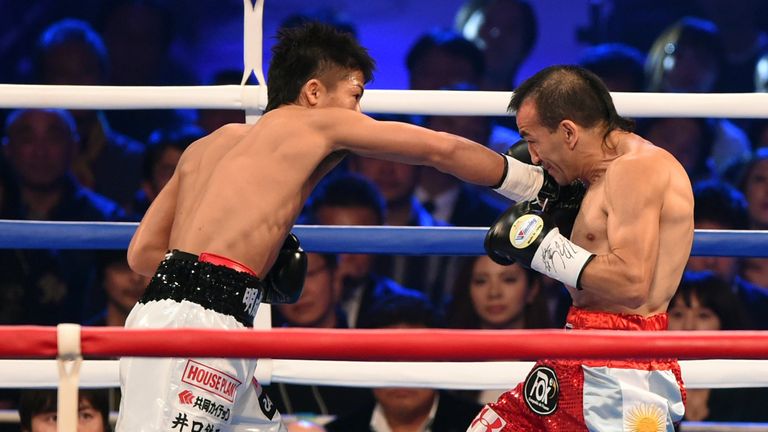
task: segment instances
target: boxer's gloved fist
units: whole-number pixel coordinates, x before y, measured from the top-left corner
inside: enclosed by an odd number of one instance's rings
[[[541,186],[536,195],[536,198],[543,207],[551,212],[558,210],[574,210],[578,211],[582,200],[586,191],[586,187],[580,180],[576,180],[565,186],[560,186],[552,176],[544,170],[542,170],[543,177]],[[530,165],[532,161],[528,147],[524,140],[519,140],[508,149],[504,154],[519,161]]]
[[[538,209],[536,203],[522,202],[510,207],[490,228],[486,235],[484,244],[488,256],[499,264],[508,265],[516,261],[527,268],[531,268],[547,276],[579,289],[579,280],[584,268],[595,255],[574,244],[562,235],[550,217]]]
[[[307,258],[306,254],[300,246],[299,240],[293,233],[289,233],[272,267],[263,280],[265,291],[263,302],[275,304],[280,303],[295,303],[298,299],[302,291],[307,269]]]

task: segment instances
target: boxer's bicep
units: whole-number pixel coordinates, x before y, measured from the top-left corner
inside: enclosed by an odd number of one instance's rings
[[[328,134],[334,150],[347,150],[362,156],[415,165],[427,165],[471,183],[488,186],[498,184],[504,170],[504,161],[497,153],[480,144],[456,135],[435,131],[407,123],[387,121],[378,121],[361,114],[347,110],[341,110],[331,113],[337,120],[328,123]]]
[[[152,276],[169,248],[169,239],[176,209],[177,198],[179,186],[178,174],[174,174],[152,203],[143,218],[130,243],[128,250],[128,263],[135,272],[148,276]]]

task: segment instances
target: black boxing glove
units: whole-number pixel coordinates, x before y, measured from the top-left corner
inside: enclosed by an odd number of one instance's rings
[[[578,211],[581,202],[586,191],[586,187],[581,180],[576,180],[565,186],[560,186],[551,175],[542,169],[542,173],[543,179],[535,197],[543,208],[552,211],[562,209],[574,209]],[[508,149],[504,154],[526,164],[532,164],[532,160],[525,140],[519,140]]]
[[[566,284],[580,289],[579,282],[583,270],[595,255],[573,243],[561,234],[549,215],[537,209],[535,204],[530,202],[521,202],[507,209],[490,228],[485,237],[484,246],[489,257],[499,264],[508,265],[516,261],[525,266]]]
[[[289,233],[272,267],[263,280],[265,291],[262,301],[265,303],[277,304],[288,303],[295,303],[298,299],[302,291],[307,270],[307,258],[306,254],[300,246],[299,240],[293,233]]]

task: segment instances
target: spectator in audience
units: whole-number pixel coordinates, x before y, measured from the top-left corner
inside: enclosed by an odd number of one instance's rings
[[[483,50],[486,67],[481,87],[486,90],[503,91],[515,88],[520,67],[529,56],[535,46],[538,35],[538,21],[530,2],[523,0],[469,0],[460,9],[456,18],[457,29],[467,38]]]
[[[22,391],[19,402],[19,410],[21,432],[57,432],[57,389],[31,389]],[[109,421],[109,411],[108,394],[106,390],[98,389],[80,389],[78,393],[78,432],[108,432],[112,430]]]
[[[173,128],[161,129],[153,132],[149,139],[142,172],[143,181],[140,189],[135,192],[133,202],[129,208],[135,215],[142,216],[149,206],[169,180],[174,172],[183,151],[191,144],[205,135],[204,131],[196,126],[189,124]]]
[[[556,289],[564,291],[560,296],[550,296],[543,291],[542,277],[539,273],[525,268],[518,264],[507,266],[499,265],[485,255],[464,259],[459,265],[459,272],[456,278],[452,298],[447,307],[447,323],[449,327],[464,329],[504,329],[549,328],[554,327],[553,311],[558,305],[553,301],[558,297],[568,297],[567,291],[559,285]],[[495,401],[505,390],[487,390],[480,392],[462,392],[463,396],[482,404]],[[565,321],[566,305],[563,309],[561,321]],[[548,297],[552,297],[552,305],[548,301]]]
[[[313,328],[348,328],[343,311],[339,308],[338,293],[333,284],[337,260],[335,255],[327,254],[307,253],[308,265],[304,287],[297,303],[276,305],[273,309],[273,326]],[[364,389],[333,386],[301,385],[274,383],[265,389],[281,414],[296,415],[305,414],[326,415],[340,415],[350,411],[370,397]]]
[[[80,139],[78,151],[72,162],[73,172],[81,184],[117,202],[125,208],[129,205],[132,195],[140,183],[140,168],[144,150],[143,144],[111,130],[103,112],[96,110],[71,110]],[[51,25],[38,40],[35,67],[38,83],[57,85],[105,85],[108,80],[108,55],[102,39],[86,22],[73,19],[65,19]]]
[[[485,72],[485,59],[483,53],[476,45],[465,38],[460,34],[453,31],[442,29],[436,29],[421,36],[411,47],[406,58],[410,88],[414,90],[437,90],[441,89],[464,90],[471,90],[480,88]],[[506,124],[515,121],[510,115],[493,119],[490,133],[486,140],[482,141],[494,150],[502,152],[519,139],[519,134],[514,130],[515,126]]]
[[[683,166],[692,182],[709,178],[713,176],[713,165],[710,157],[712,148],[715,125],[711,120],[699,118],[646,118],[638,121],[638,128],[641,134],[656,145],[670,152]]]
[[[124,219],[124,214],[116,203],[83,187],[72,175],[70,167],[77,150],[77,135],[74,121],[68,112],[61,110],[28,109],[15,111],[9,115],[6,124],[3,150],[19,185],[20,206],[16,216],[20,219],[70,221],[112,221]],[[1,273],[15,275],[24,281],[28,307],[24,318],[35,324],[57,324],[61,322],[82,322],[85,317],[95,313],[103,307],[102,298],[94,288],[96,266],[94,252],[83,250],[66,250],[58,251],[31,249],[18,251]]]
[[[553,327],[552,315],[541,291],[541,275],[516,263],[509,266],[500,266],[484,255],[465,259],[462,264],[455,282],[453,297],[447,308],[447,322],[450,327],[470,329],[502,329],[547,328]]]
[[[746,198],[749,218],[749,229],[762,230],[768,229],[768,148],[761,148],[756,150],[750,162],[745,165],[741,179],[740,188]],[[768,291],[768,258],[744,258],[742,262],[741,274],[744,279]]]
[[[406,62],[410,83],[411,90],[435,90],[460,83],[469,83],[479,85],[485,72],[485,61],[482,52],[471,42],[458,33],[445,29],[435,29],[420,36],[407,52]]]
[[[436,431],[444,432],[465,431],[481,405],[460,399],[447,392],[426,388],[377,388],[372,391],[375,399],[349,414],[340,416],[325,427],[329,432],[366,431],[413,431],[417,432]],[[377,303],[366,316],[360,319],[360,328],[418,329],[442,327],[443,322],[438,313],[424,297],[394,296]]]
[[[245,123],[245,113],[243,110],[221,109],[199,109],[197,112],[197,124],[201,127],[205,134],[209,134],[226,124],[233,123]],[[243,71],[232,69],[221,70],[214,74],[212,81],[208,85],[240,85],[242,80]]]
[[[343,174],[335,177],[328,177],[315,189],[308,203],[308,218],[310,223],[324,225],[360,225],[375,226],[382,225],[384,220],[385,204],[376,186],[367,178],[353,174]],[[346,315],[350,327],[356,327],[358,316],[364,316],[370,308],[378,299],[392,295],[420,295],[417,291],[403,287],[391,279],[374,272],[374,256],[369,254],[340,254],[334,283],[341,297],[340,304]]]
[[[749,92],[753,91],[751,78],[758,58],[768,50],[768,35],[765,30],[765,23],[763,19],[768,11],[768,4],[759,0],[742,0],[733,2],[725,0],[693,0],[699,15],[714,22],[719,28],[721,32],[721,43],[723,47],[723,67],[714,88],[715,92]]]
[[[685,273],[678,290],[671,301],[669,309],[669,330],[741,330],[747,328],[739,300],[729,288],[728,284],[711,272]],[[764,408],[768,401],[766,389],[757,388],[747,389],[687,389],[686,409],[684,419],[690,421],[768,421],[768,413]]]
[[[99,251],[99,281],[106,295],[107,307],[84,324],[94,326],[118,326],[123,327],[129,313],[144,292],[150,278],[134,272],[129,267],[125,251],[121,250]]]
[[[446,224],[436,220],[416,198],[415,191],[419,176],[422,167],[389,161],[361,157],[356,155],[351,155],[348,160],[349,168],[352,172],[365,176],[375,184],[384,198],[386,205],[384,224],[392,226],[440,226]],[[451,274],[450,257],[433,256],[376,255],[375,272],[391,278],[402,285],[415,289],[424,293],[437,305],[443,304],[449,291],[448,281],[452,280]]]
[[[291,304],[282,304],[276,305],[273,321],[274,326],[306,327],[321,328],[348,328],[346,318],[338,303],[338,291],[334,285],[334,276],[337,265],[337,256],[330,254],[307,253],[308,264],[304,286],[299,300]]]
[[[591,71],[600,77],[611,92],[642,92],[645,88],[645,76],[644,69],[645,57],[641,51],[629,45],[618,43],[605,43],[589,47],[582,55],[578,63],[585,68]]]
[[[463,182],[434,168],[424,166],[420,168],[420,173],[415,193],[417,198],[428,212],[439,221],[456,226],[490,226],[506,207],[509,202],[494,192],[488,193],[487,188],[481,189]],[[477,116],[427,116],[423,125],[434,130],[456,134],[484,144],[489,141],[492,126],[490,118]],[[447,88],[452,90],[465,89],[477,89],[467,85],[461,85]],[[491,193],[498,197],[492,198]]]
[[[768,147],[768,119],[755,119],[751,121],[749,129],[749,136],[752,147],[754,150],[764,147]],[[768,87],[764,90],[760,90],[763,92],[768,92]],[[766,70],[768,73],[768,61],[766,64]]]
[[[161,0],[109,0],[103,7],[98,27],[102,34],[109,53],[110,84],[121,86],[143,86],[192,85],[200,82],[177,62],[171,48],[177,33],[175,18],[168,2]],[[111,110],[106,113],[111,125],[117,130],[141,141],[145,141],[151,132],[158,129],[177,125],[190,115],[177,110],[154,110]]]
[[[708,180],[694,184],[694,223],[696,229],[739,230],[745,230],[749,228],[749,220],[746,200],[743,194],[730,184],[717,180]],[[765,312],[768,308],[768,290],[752,283],[739,276],[742,269],[742,259],[736,257],[696,256],[691,256],[686,267],[689,271],[711,271],[731,286],[732,291],[737,295],[741,302],[742,308],[748,313],[749,323],[754,329],[768,329],[768,316]]]
[[[649,91],[660,92],[681,92],[706,93],[715,91],[715,84],[723,69],[723,60],[724,56],[720,31],[713,22],[697,18],[685,17],[666,29],[655,41],[647,57],[646,70]],[[712,146],[707,157],[711,157],[716,174],[721,174],[747,159],[750,152],[750,142],[745,132],[731,121],[724,119],[712,119]]]

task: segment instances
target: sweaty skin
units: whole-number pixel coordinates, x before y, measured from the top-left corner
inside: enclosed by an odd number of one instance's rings
[[[566,119],[555,132],[550,132],[539,123],[534,101],[528,100],[523,102],[516,116],[521,135],[528,141],[533,162],[541,165],[562,185],[578,178],[586,182],[588,188],[572,231],[571,241],[597,255],[583,270],[580,290],[568,286],[574,306],[590,310],[637,314],[645,316],[666,312],[669,303],[676,290],[690,253],[693,237],[693,196],[689,178],[680,163],[668,152],[632,133],[614,129],[603,142],[604,128],[586,129]]]
[[[134,272],[152,276],[167,250],[178,249],[193,253],[207,252],[222,255],[247,265],[261,278],[268,271],[310,192],[321,178],[349,152],[399,162],[431,166],[475,184],[490,186],[498,182],[504,170],[503,158],[480,144],[451,134],[436,132],[404,123],[376,121],[360,112],[359,100],[363,92],[363,76],[359,71],[350,71],[329,88],[319,79],[309,80],[304,86],[296,104],[282,106],[267,113],[254,125],[234,124],[225,126],[192,144],[183,154],[174,174],[147,211],[129,246],[128,259]]]

